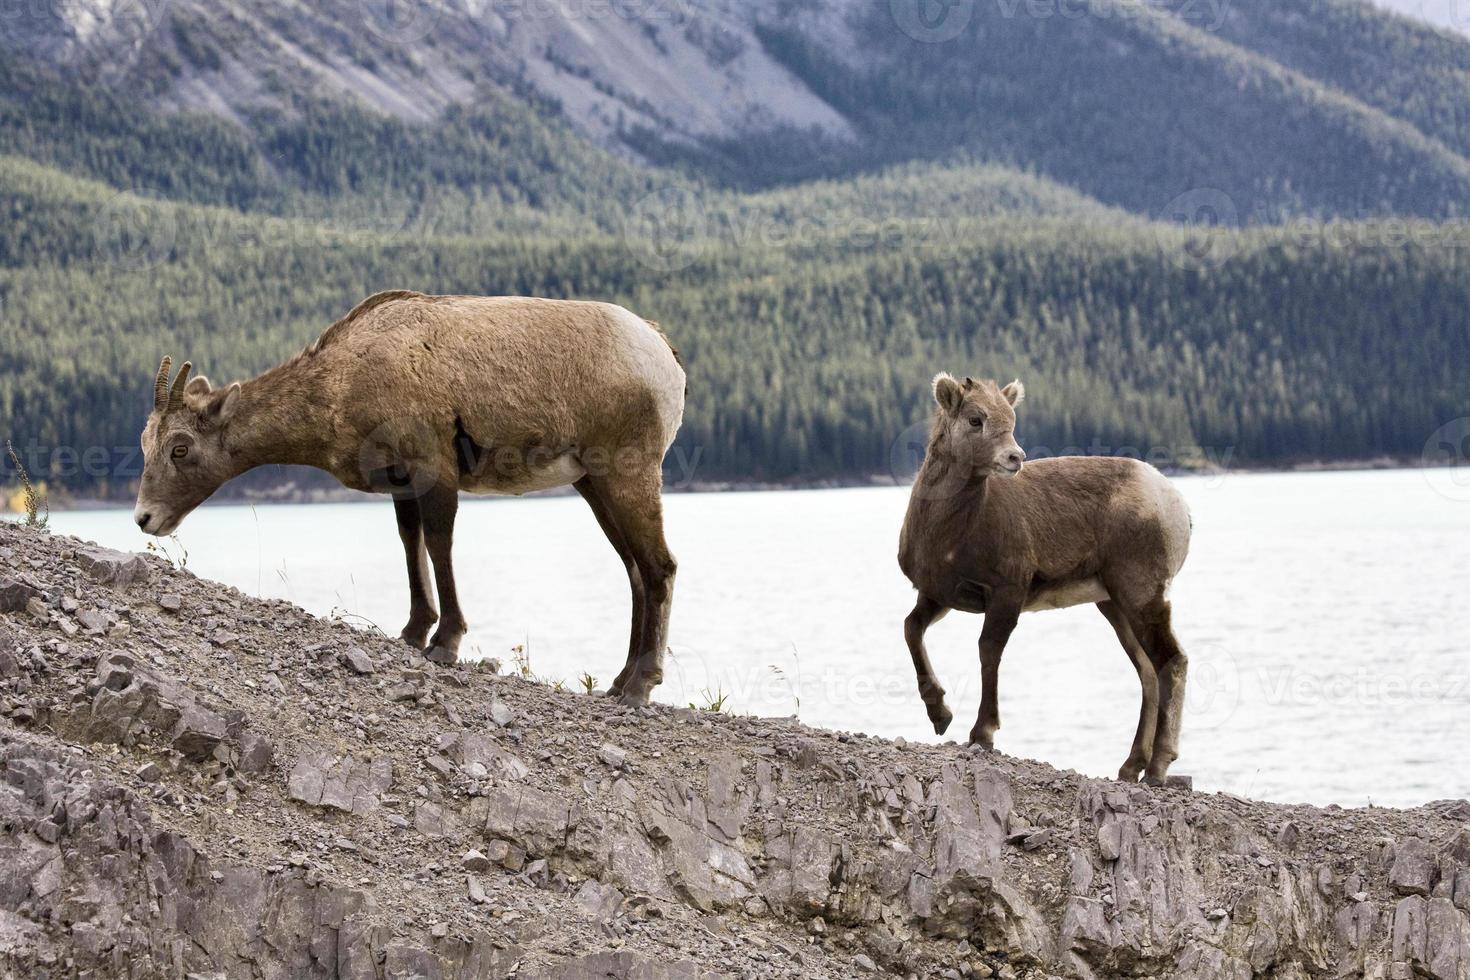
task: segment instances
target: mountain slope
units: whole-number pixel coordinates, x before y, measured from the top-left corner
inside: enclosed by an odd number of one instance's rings
[[[1093,779],[1009,756],[812,729],[794,721],[658,706],[635,709],[469,664],[436,668],[395,640],[200,579],[153,556],[126,555],[0,521],[0,846],[0,964],[19,977],[436,977],[484,980],[847,980],[865,976],[1265,978],[1339,976],[1465,978],[1470,917],[1461,889],[1470,869],[1470,803],[1446,800],[1410,810],[1297,806]],[[610,647],[588,655],[591,672],[618,654]]]
[[[254,6],[100,0],[86,6],[45,0],[4,39],[21,66],[93,92],[114,91],[164,112],[186,110],[233,121],[275,162],[342,121],[328,102],[424,125],[415,138],[434,145],[462,131],[463,121],[515,102],[624,157],[689,165],[727,184],[749,187],[846,176],[898,163],[963,158],[1033,170],[1138,214],[1159,215],[1181,194],[1205,188],[1224,192],[1241,222],[1271,221],[1290,214],[1360,217],[1393,214],[1438,218],[1460,214],[1470,196],[1466,87],[1470,42],[1352,0],[1245,0],[1220,7],[1192,4],[1180,12],[1130,0],[1074,17],[1016,0],[948,6],[960,28],[931,38],[906,20],[904,3],[660,0],[629,4],[464,5],[446,0],[380,6],[346,0]],[[367,137],[365,147],[413,157],[413,144]]]

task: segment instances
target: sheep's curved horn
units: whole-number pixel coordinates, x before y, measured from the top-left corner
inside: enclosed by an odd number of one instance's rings
[[[154,411],[161,412],[166,409],[168,397],[168,378],[172,364],[171,357],[165,356],[162,360],[155,382]]]
[[[181,367],[173,383],[169,396],[167,406],[169,412],[173,411],[181,407],[183,403],[183,395],[192,367],[191,362],[186,361]]]

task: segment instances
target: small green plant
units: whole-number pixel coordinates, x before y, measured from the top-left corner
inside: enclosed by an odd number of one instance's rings
[[[529,638],[526,643],[513,647],[511,651],[512,655],[512,663],[517,674],[523,679],[529,681],[536,681],[531,665]]]
[[[189,560],[189,552],[176,535],[170,535],[168,541],[172,543],[173,547],[150,538],[145,547],[148,551],[161,557],[177,570],[181,571],[187,569]]]
[[[597,687],[597,678],[588,672],[585,672],[577,679],[586,694],[590,695],[594,693]]]
[[[700,705],[693,702],[689,704],[690,709],[708,711],[716,713],[724,713],[729,696],[720,687],[712,691],[707,687],[700,693],[705,703]]]
[[[43,530],[49,522],[49,503],[44,494],[38,492],[31,482],[28,473],[15,450],[11,441],[7,438],[6,443],[8,457],[15,469],[17,477],[20,482],[23,506],[26,514],[26,526]],[[44,509],[44,517],[39,513]]]

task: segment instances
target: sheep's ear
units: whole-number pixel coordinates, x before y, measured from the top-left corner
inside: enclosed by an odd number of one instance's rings
[[[1025,398],[1025,387],[1019,380],[1015,380],[1002,389],[1001,393],[1006,399],[1012,407],[1016,406]]]
[[[241,388],[240,383],[234,383],[222,391],[214,394],[213,399],[206,412],[209,417],[220,423],[227,422],[237,407]]]
[[[956,414],[963,400],[963,387],[953,376],[946,372],[942,372],[933,379],[933,389],[936,402],[944,411],[950,414]]]
[[[211,386],[207,378],[201,375],[193,378],[189,381],[184,390],[184,396],[190,400],[191,406],[197,410],[203,405],[211,391]]]

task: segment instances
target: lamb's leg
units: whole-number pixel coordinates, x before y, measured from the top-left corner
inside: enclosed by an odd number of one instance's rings
[[[1144,775],[1145,782],[1158,786],[1165,782],[1170,765],[1178,756],[1188,662],[1172,629],[1172,608],[1167,600],[1160,598],[1139,613],[1141,625],[1134,625],[1134,631],[1148,652],[1159,680],[1158,724],[1151,758]]]
[[[458,492],[455,486],[435,485],[418,500],[425,542],[433,567],[441,614],[439,626],[432,638],[426,656],[431,662],[449,664],[457,662],[459,645],[467,627],[457,597],[451,558],[453,530],[458,504]]]
[[[415,648],[422,649],[426,646],[429,629],[440,619],[432,597],[428,559],[418,501],[411,497],[395,498],[394,503],[399,534],[405,551],[410,597],[410,613],[408,622],[401,633],[401,639]]]
[[[622,531],[640,576],[643,588],[643,613],[637,657],[620,678],[621,697],[627,704],[647,704],[651,690],[661,683],[677,564],[664,539],[661,500],[661,473],[656,460],[653,465],[638,473],[620,473],[594,478],[595,487],[613,521]]]
[[[936,676],[924,645],[925,631],[948,612],[946,608],[921,594],[913,610],[906,619],[904,625],[905,639],[912,658],[917,677],[920,694],[926,707],[928,716],[937,734],[943,735],[952,721],[952,714],[945,703],[945,691]]]
[[[636,662],[644,628],[645,594],[642,578],[633,554],[622,531],[613,519],[594,482],[590,477],[585,477],[573,484],[589,506],[603,531],[623,562],[629,579],[632,596],[630,637],[627,658],[621,671],[608,689],[609,696],[620,696]]]
[[[1117,779],[1127,782],[1135,782],[1149,763],[1155,742],[1158,717],[1159,697],[1158,677],[1150,658],[1134,634],[1120,608],[1112,601],[1099,602],[1097,607],[1112,626],[1120,643],[1129,656],[1137,672],[1142,688],[1142,700],[1139,722],[1130,754],[1120,769]]]
[[[991,750],[994,746],[994,734],[1000,727],[998,704],[998,672],[1005,646],[1017,622],[1024,603],[1024,596],[996,590],[992,593],[986,611],[979,644],[982,673],[982,700],[978,718],[969,742]]]

